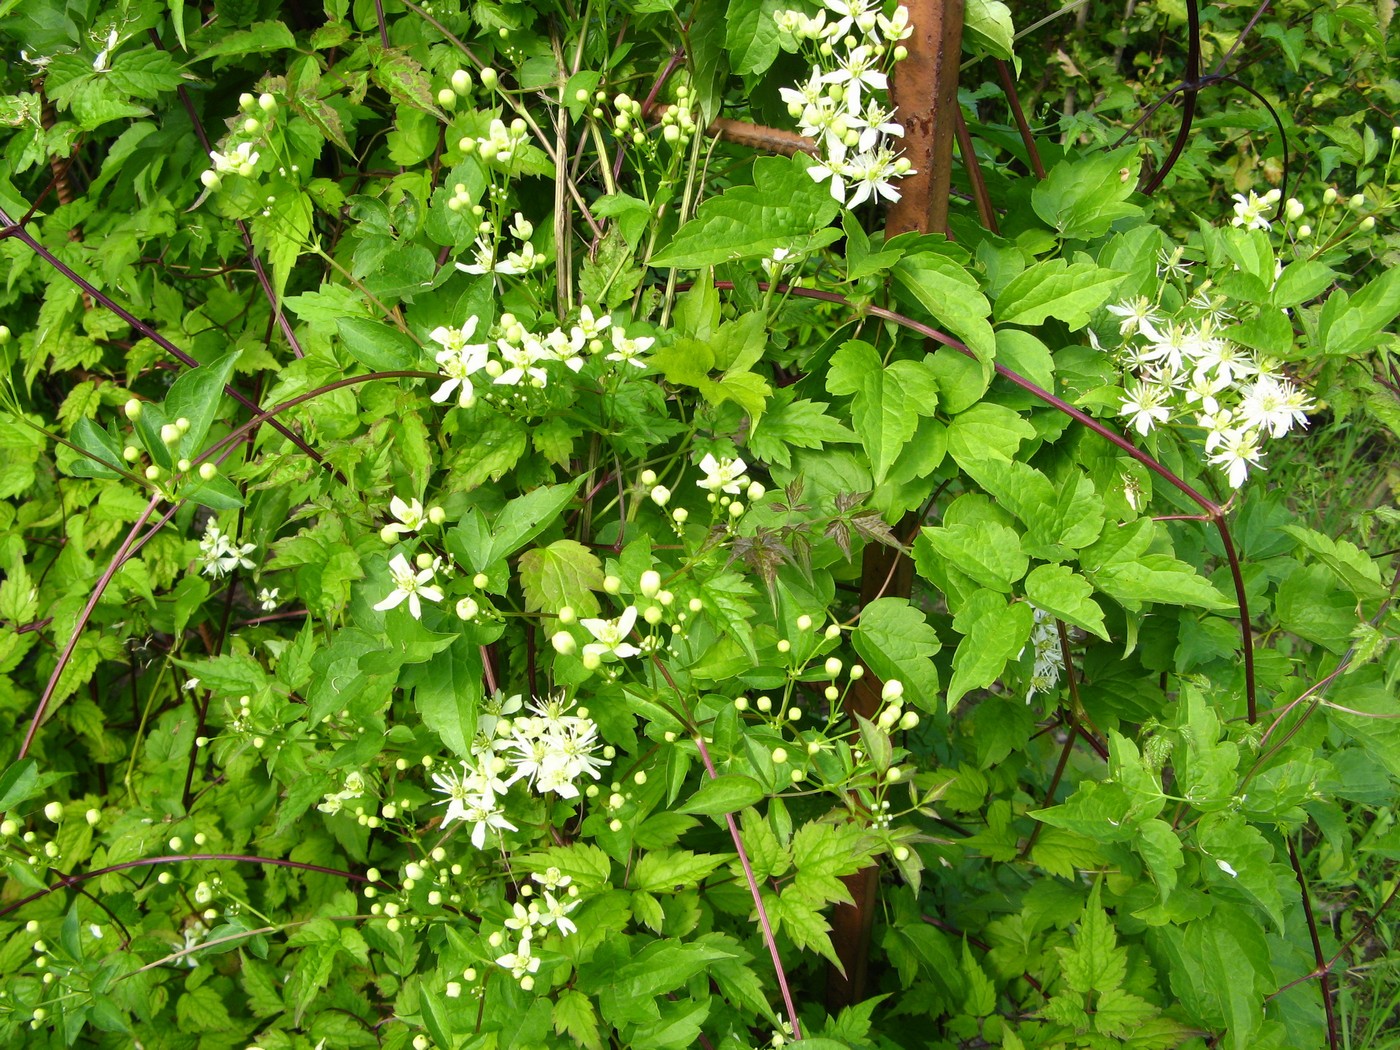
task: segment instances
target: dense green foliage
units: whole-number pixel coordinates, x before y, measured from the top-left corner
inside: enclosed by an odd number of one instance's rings
[[[959,166],[948,236],[883,230],[885,206],[915,183],[884,90],[911,42],[896,4],[620,0],[612,4],[214,1],[11,0],[0,5],[7,56],[0,142],[0,303],[0,714],[16,729],[0,743],[0,1042],[19,1047],[329,1047],[1292,1047],[1383,1044],[1400,759],[1394,495],[1397,141],[1385,5],[1210,10],[1195,44],[1181,2],[1060,12],[1018,42],[1004,4],[968,0],[961,99],[978,163]],[[826,989],[851,944],[829,921],[868,867],[880,866],[865,1000],[842,1010]],[[1182,114],[1170,103],[1130,130],[1144,103],[1176,88],[1199,47],[1200,69],[1238,77],[1190,85],[1196,116],[1159,190]],[[1036,153],[1019,134],[991,63],[1017,61]],[[913,586],[861,587],[889,551],[912,564]],[[756,150],[802,132],[814,155]]]

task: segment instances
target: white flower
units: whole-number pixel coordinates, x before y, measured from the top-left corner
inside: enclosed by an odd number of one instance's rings
[[[848,124],[860,132],[856,149],[862,153],[868,153],[874,150],[885,136],[903,137],[904,131],[902,125],[893,120],[894,112],[883,107],[876,98],[867,100],[863,113],[848,116]]]
[[[415,619],[421,619],[421,599],[436,602],[443,601],[442,591],[432,584],[436,575],[431,567],[415,571],[401,552],[393,557],[389,566],[394,589],[389,595],[373,607],[377,611],[386,611],[394,608],[407,599],[410,613]]]
[[[1130,425],[1142,435],[1148,434],[1155,424],[1168,422],[1171,411],[1162,403],[1166,400],[1167,391],[1160,387],[1149,383],[1140,383],[1136,390],[1126,395],[1120,409],[1120,414],[1130,417]]]
[[[469,344],[467,341],[475,331],[478,320],[474,315],[459,329],[440,327],[430,333],[430,338],[445,347],[434,356],[446,381],[430,397],[434,403],[443,403],[457,390],[459,407],[468,408],[475,404],[475,391],[469,377],[486,366],[489,358],[489,350],[486,344]]]
[[[622,328],[612,327],[611,332],[612,352],[606,355],[606,360],[628,364],[641,368],[646,367],[646,362],[640,356],[650,349],[655,341],[654,337],[641,336],[628,338]]]
[[[416,497],[407,504],[396,495],[390,500],[390,511],[397,521],[383,527],[380,535],[388,542],[393,542],[393,537],[419,532],[428,521],[422,503]]]
[[[232,152],[226,153],[210,151],[210,158],[214,165],[214,170],[219,173],[235,173],[246,176],[251,175],[261,155],[253,150],[251,141],[238,144]]]
[[[220,531],[216,523],[211,520],[207,525],[200,543],[201,558],[204,562],[201,571],[205,574],[217,579],[227,575],[240,568],[250,570],[256,566],[246,555],[255,550],[255,545],[251,543],[235,546],[229,538]]]
[[[601,337],[611,324],[611,314],[605,314],[597,318],[587,304],[581,308],[578,323],[573,329],[571,335],[582,343]]]
[[[860,45],[843,56],[837,68],[823,75],[822,83],[845,85],[845,101],[847,113],[856,114],[862,111],[862,89],[885,91],[888,86],[888,78],[879,68],[879,58],[870,46]]]
[[[1130,338],[1140,332],[1149,339],[1154,341],[1160,338],[1155,327],[1161,320],[1155,309],[1154,304],[1145,296],[1139,296],[1133,299],[1107,306],[1107,311],[1121,319],[1119,327],[1120,335]]]
[[[1234,488],[1239,488],[1245,480],[1251,467],[1262,469],[1259,464],[1260,454],[1258,432],[1241,428],[1226,430],[1219,433],[1218,451],[1210,456],[1209,463],[1226,471],[1229,484]]]
[[[1304,393],[1287,380],[1282,380],[1265,373],[1246,388],[1239,406],[1239,413],[1245,426],[1268,432],[1275,438],[1283,437],[1295,423],[1307,427],[1306,411],[1314,406]]]
[[[1234,216],[1231,221],[1232,226],[1250,229],[1268,230],[1272,227],[1270,221],[1264,217],[1263,213],[1276,203],[1281,195],[1280,190],[1274,189],[1269,191],[1261,198],[1251,190],[1247,197],[1241,194],[1234,194]]]
[[[722,492],[736,496],[740,491],[743,483],[739,480],[747,466],[742,459],[717,458],[712,454],[707,453],[699,465],[700,470],[707,474],[705,478],[696,483],[699,487],[715,492]]]
[[[806,169],[807,173],[816,183],[831,179],[830,191],[834,199],[844,205],[846,197],[845,181],[847,177],[847,167],[845,161],[845,146],[828,147],[828,152],[822,163],[813,164]]]
[[[558,867],[550,866],[542,873],[531,873],[531,879],[539,883],[548,890],[563,889],[570,885],[572,881],[571,876],[562,873]]]
[[[516,212],[509,230],[520,242],[527,242],[532,237],[534,230],[533,224],[526,220],[521,212]]]
[[[540,959],[531,953],[531,943],[527,930],[522,935],[515,952],[502,955],[495,960],[501,967],[511,970],[513,976],[517,979],[523,978],[526,974],[533,974],[539,969]]]
[[[497,346],[502,360],[509,366],[493,379],[496,385],[518,385],[527,378],[530,385],[542,389],[547,383],[547,372],[537,364],[550,356],[539,339],[528,333],[522,344],[515,345],[505,338],[498,339]]]
[[[562,328],[554,328],[542,341],[543,347],[557,360],[574,372],[580,371],[584,362],[580,354],[587,340],[581,328],[574,327],[571,334],[566,334]]]
[[[893,180],[911,172],[908,165],[886,147],[874,152],[858,154],[847,163],[842,174],[854,184],[854,190],[845,206],[851,210],[873,196],[895,202],[900,199],[901,194],[893,185]]]
[[[469,264],[459,262],[455,263],[456,268],[463,272],[476,275],[493,272],[495,263],[495,254],[494,245],[482,237],[478,237],[475,242],[475,249],[473,255],[473,262]]]
[[[607,655],[625,659],[641,652],[636,646],[625,640],[632,630],[639,612],[635,606],[628,606],[616,620],[593,618],[580,620],[580,625],[594,637],[597,641],[584,645],[583,650],[585,655],[592,653],[600,657]]]
[[[537,911],[538,924],[545,927],[553,925],[563,937],[577,932],[577,926],[567,916],[579,903],[577,899],[564,898],[559,900],[546,890],[544,897],[545,906]]]
[[[827,39],[839,40],[847,34],[853,24],[864,34],[876,25],[879,5],[868,0],[823,0],[824,6],[838,17],[826,29],[824,34]]]
[[[278,605],[279,588],[262,588],[257,596],[262,610],[268,612],[275,610]]]

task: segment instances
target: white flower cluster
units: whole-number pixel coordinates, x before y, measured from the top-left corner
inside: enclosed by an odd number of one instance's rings
[[[455,266],[461,271],[476,275],[491,273],[515,276],[525,275],[546,263],[545,257],[537,252],[530,240],[534,232],[534,226],[517,211],[509,230],[519,245],[519,250],[508,252],[503,260],[498,261],[501,239],[493,239],[496,229],[488,219],[479,224],[473,260],[470,264],[458,262]],[[448,201],[449,210],[460,210],[466,199],[464,186],[454,187],[454,197]]]
[[[533,984],[532,975],[538,970],[540,958],[533,953],[532,940],[536,929],[547,930],[552,927],[565,937],[577,932],[577,926],[568,916],[578,905],[577,888],[571,885],[571,877],[560,873],[557,868],[550,868],[543,874],[533,873],[530,878],[544,886],[543,901],[532,897],[526,905],[517,900],[513,905],[513,915],[503,923],[509,929],[517,931],[519,938],[515,950],[500,956],[495,960],[497,964],[510,971],[527,991]],[[529,892],[530,887],[524,887],[522,894]]]
[[[819,143],[819,162],[807,171],[817,181],[829,180],[833,197],[850,209],[874,197],[896,202],[900,196],[894,181],[912,172],[910,162],[899,155],[891,141],[904,133],[888,103],[888,67],[904,56],[904,48],[894,46],[912,33],[906,9],[898,5],[890,17],[884,16],[882,0],[823,0],[824,8],[814,18],[792,9],[774,13],[782,42],[795,50],[807,45],[814,54],[814,64],[807,83],[779,91],[801,132]]]
[[[489,830],[519,830],[505,817],[504,798],[511,785],[523,779],[538,793],[552,793],[562,798],[576,798],[580,792],[574,781],[585,775],[597,781],[601,770],[610,760],[594,753],[600,749],[596,724],[587,715],[586,709],[573,710],[573,704],[559,694],[529,704],[529,716],[506,717],[520,708],[520,697],[493,697],[483,711],[471,757],[461,763],[461,771],[431,775],[439,791],[447,795],[443,827],[459,819],[472,825],[471,842],[481,850]]]
[[[595,317],[591,307],[583,306],[577,323],[568,330],[557,326],[542,336],[531,332],[511,313],[503,314],[494,327],[491,342],[469,343],[477,328],[478,318],[469,318],[461,328],[439,327],[429,337],[444,348],[434,356],[446,381],[430,396],[434,402],[443,403],[455,394],[459,407],[468,408],[475,404],[477,392],[472,377],[481,372],[490,380],[489,385],[546,387],[550,375],[547,366],[562,365],[576,374],[585,364],[585,354],[598,355],[609,349],[604,359],[645,368],[644,353],[654,344],[654,337],[629,337],[623,328],[612,324],[610,315]]]
[[[235,545],[232,540],[219,529],[217,523],[211,519],[207,525],[200,543],[201,572],[218,580],[240,568],[250,570],[255,567],[253,562],[246,556],[256,549],[254,544]]]
[[[1058,686],[1064,669],[1063,652],[1060,643],[1058,628],[1054,616],[1032,605],[1034,616],[1032,632],[1028,644],[1034,655],[1033,668],[1026,695],[1026,704],[1030,703],[1037,694],[1050,692]],[[1026,652],[1024,646],[1017,659]]]
[[[1120,359],[1129,375],[1119,411],[1139,434],[1147,435],[1155,426],[1186,418],[1206,432],[1205,448],[1211,464],[1225,472],[1230,486],[1239,488],[1252,468],[1259,468],[1263,442],[1269,437],[1280,438],[1296,424],[1305,427],[1314,402],[1288,378],[1271,370],[1271,362],[1261,360],[1248,349],[1232,343],[1220,332],[1227,316],[1196,298],[1187,305],[1199,312],[1193,317],[1163,318],[1151,301],[1142,297],[1107,307],[1120,321]]]
[[[345,775],[342,790],[338,792],[326,793],[317,809],[328,814],[334,814],[340,812],[345,802],[365,796],[367,789],[367,785],[362,773],[358,771],[352,771]]]

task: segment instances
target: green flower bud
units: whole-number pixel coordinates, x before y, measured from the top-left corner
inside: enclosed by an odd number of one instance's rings
[[[472,86],[472,81],[470,73],[464,69],[456,69],[451,76],[451,85],[453,90],[460,95],[466,95],[470,90]]]
[[[129,420],[134,421],[139,419],[143,410],[143,404],[139,399],[131,398],[124,404],[124,413]]]
[[[495,90],[498,84],[498,74],[493,68],[488,66],[482,69],[479,75],[482,85],[489,90]]]
[[[207,481],[211,481],[218,473],[218,468],[216,464],[210,460],[201,464],[199,468],[199,475],[202,480]]]

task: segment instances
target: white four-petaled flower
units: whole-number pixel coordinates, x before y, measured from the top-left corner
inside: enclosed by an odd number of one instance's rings
[[[389,565],[390,573],[394,588],[389,595],[373,607],[377,611],[386,611],[392,609],[407,600],[410,614],[416,619],[421,619],[421,599],[440,603],[443,599],[442,591],[433,584],[435,573],[432,567],[416,570],[402,553],[394,556]]]

